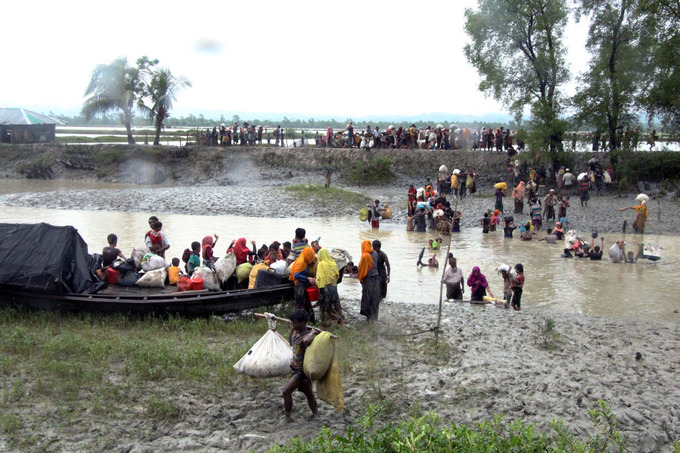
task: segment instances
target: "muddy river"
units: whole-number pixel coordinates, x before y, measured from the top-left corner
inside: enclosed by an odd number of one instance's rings
[[[524,309],[548,313],[558,311],[600,316],[680,321],[680,314],[673,312],[680,309],[680,280],[673,276],[680,272],[680,236],[626,235],[626,241],[645,241],[662,247],[662,259],[657,262],[642,260],[635,264],[612,264],[606,255],[602,261],[560,258],[562,245],[549,245],[543,242],[504,239],[501,232],[484,235],[477,229],[468,229],[452,237],[451,251],[457,258],[466,278],[474,265],[479,266],[489,281],[491,290],[499,298],[502,294],[502,279],[494,270],[502,263],[524,265],[526,281],[522,302]],[[159,214],[171,246],[167,257],[181,257],[184,249],[207,234],[216,233],[220,236],[215,252],[224,253],[231,240],[241,237],[256,241],[258,246],[277,240],[282,242],[291,240],[297,227],[304,227],[310,240],[320,237],[321,246],[345,248],[358,262],[360,255],[360,242],[365,239],[380,239],[390,260],[393,273],[386,300],[394,302],[406,301],[433,304],[439,301],[442,268],[416,268],[416,260],[431,233],[406,232],[402,224],[383,224],[379,230],[371,230],[366,223],[350,218],[329,218],[311,219],[211,216]],[[106,236],[113,232],[119,236],[119,247],[128,257],[134,246],[142,245],[149,214],[103,211],[51,210],[45,209],[4,207],[0,212],[0,222],[18,222],[25,223],[46,222],[57,225],[74,225],[89,245],[90,252],[99,252],[106,244]],[[339,289],[342,298],[360,299],[360,285],[356,280],[345,279]],[[606,249],[622,235],[604,235]],[[442,265],[447,241],[437,255]]]

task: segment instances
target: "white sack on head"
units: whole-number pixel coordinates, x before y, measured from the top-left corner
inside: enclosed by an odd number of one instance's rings
[[[448,171],[448,169],[446,165],[441,165],[439,168],[439,172],[443,173],[447,173]]]
[[[201,266],[193,271],[192,277],[197,274],[201,275],[203,278],[203,288],[213,291],[217,291],[221,290],[219,281],[215,272],[207,266]]]
[[[585,173],[580,173],[577,178],[578,181],[580,181],[584,179],[587,175],[587,173],[583,172]]]
[[[649,196],[643,193],[641,193],[636,197],[636,201],[642,202],[643,201],[647,202],[649,200]]]
[[[339,248],[333,248],[329,251],[331,256],[336,263],[338,269],[344,268],[349,261],[352,261],[352,257],[346,250]]]
[[[502,263],[502,264],[498,266],[497,271],[499,273],[503,271],[508,272],[509,272],[511,268],[509,265]]]
[[[220,282],[225,283],[227,279],[233,275],[236,268],[236,259],[233,250],[231,250],[223,257],[221,257],[216,261],[215,266],[217,277]]]
[[[458,169],[454,169],[453,172],[454,175],[458,175],[460,172],[460,170]]]
[[[417,197],[419,198],[423,196],[424,196],[425,191],[424,187],[422,187],[417,189]]]
[[[144,273],[141,278],[137,279],[136,285],[142,287],[157,288],[164,288],[167,272],[165,268],[159,268],[161,269],[152,270]]]

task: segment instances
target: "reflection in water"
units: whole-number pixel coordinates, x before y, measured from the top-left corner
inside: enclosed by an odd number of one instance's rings
[[[672,312],[680,307],[678,279],[671,277],[680,271],[680,237],[645,235],[644,240],[664,247],[662,260],[655,263],[643,259],[636,264],[613,264],[606,259],[600,262],[578,259],[560,259],[561,245],[550,245],[536,241],[524,242],[517,239],[503,239],[501,231],[483,236],[481,228],[465,231],[452,237],[451,251],[457,258],[466,278],[473,266],[478,265],[486,275],[495,295],[502,295],[502,280],[494,269],[501,263],[512,264],[523,263],[527,281],[522,300],[523,307],[530,310],[548,312],[556,311],[641,319],[680,320],[680,315]],[[320,236],[322,246],[345,248],[358,261],[360,257],[360,242],[365,239],[380,239],[392,265],[392,278],[388,290],[388,301],[403,302],[438,303],[442,269],[416,268],[417,257],[431,233],[406,232],[404,226],[382,222],[380,230],[371,230],[366,222],[346,218],[298,219],[275,219],[221,216],[195,216],[155,213],[146,214],[103,211],[76,211],[18,208],[4,208],[0,213],[0,222],[47,223],[75,226],[89,245],[90,252],[99,252],[106,244],[106,236],[113,231],[119,238],[119,247],[128,257],[132,248],[143,244],[143,238],[148,228],[148,215],[155,214],[160,218],[171,245],[168,257],[181,257],[183,250],[206,235],[216,233],[220,236],[215,252],[224,253],[231,240],[244,237],[258,244],[291,240],[297,227],[305,227],[310,241]],[[360,299],[360,286],[356,280],[344,279],[340,288],[342,298]],[[606,248],[621,235],[606,237]],[[440,265],[444,262],[445,248],[437,253]],[[628,235],[627,240],[640,241],[643,237]]]

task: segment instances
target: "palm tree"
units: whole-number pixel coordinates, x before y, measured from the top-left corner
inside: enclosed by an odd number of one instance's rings
[[[131,129],[131,125],[135,103],[142,91],[141,68],[129,66],[125,57],[121,57],[108,64],[98,65],[93,72],[91,80],[85,92],[85,96],[89,96],[83,104],[82,113],[88,120],[99,114],[105,114],[110,111],[121,110],[120,118],[122,123],[126,128],[129,144],[135,144]]]
[[[163,121],[171,115],[169,113],[172,108],[172,103],[176,98],[176,93],[180,90],[186,87],[191,87],[191,82],[183,77],[175,78],[167,68],[158,68],[153,71],[144,91],[144,97],[148,97],[152,106],[147,106],[141,98],[138,102],[138,108],[146,114],[150,120],[154,122],[156,130],[154,145],[160,145],[160,134],[163,127]]]

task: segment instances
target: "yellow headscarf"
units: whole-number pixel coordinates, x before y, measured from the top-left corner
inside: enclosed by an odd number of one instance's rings
[[[358,267],[358,274],[357,276],[360,282],[363,282],[366,277],[368,273],[373,267],[373,259],[371,255],[373,251],[372,244],[370,240],[367,239],[362,242],[361,246],[361,250],[362,254]]]
[[[339,271],[336,263],[332,258],[328,249],[323,248],[318,251],[318,262],[316,276],[317,285],[319,288],[323,288],[327,285],[336,286],[339,275]]]
[[[305,247],[302,251],[297,259],[293,262],[289,276],[289,280],[293,280],[296,284],[300,283],[294,278],[294,274],[304,271],[309,265],[313,263],[316,257],[314,251],[311,247]]]

